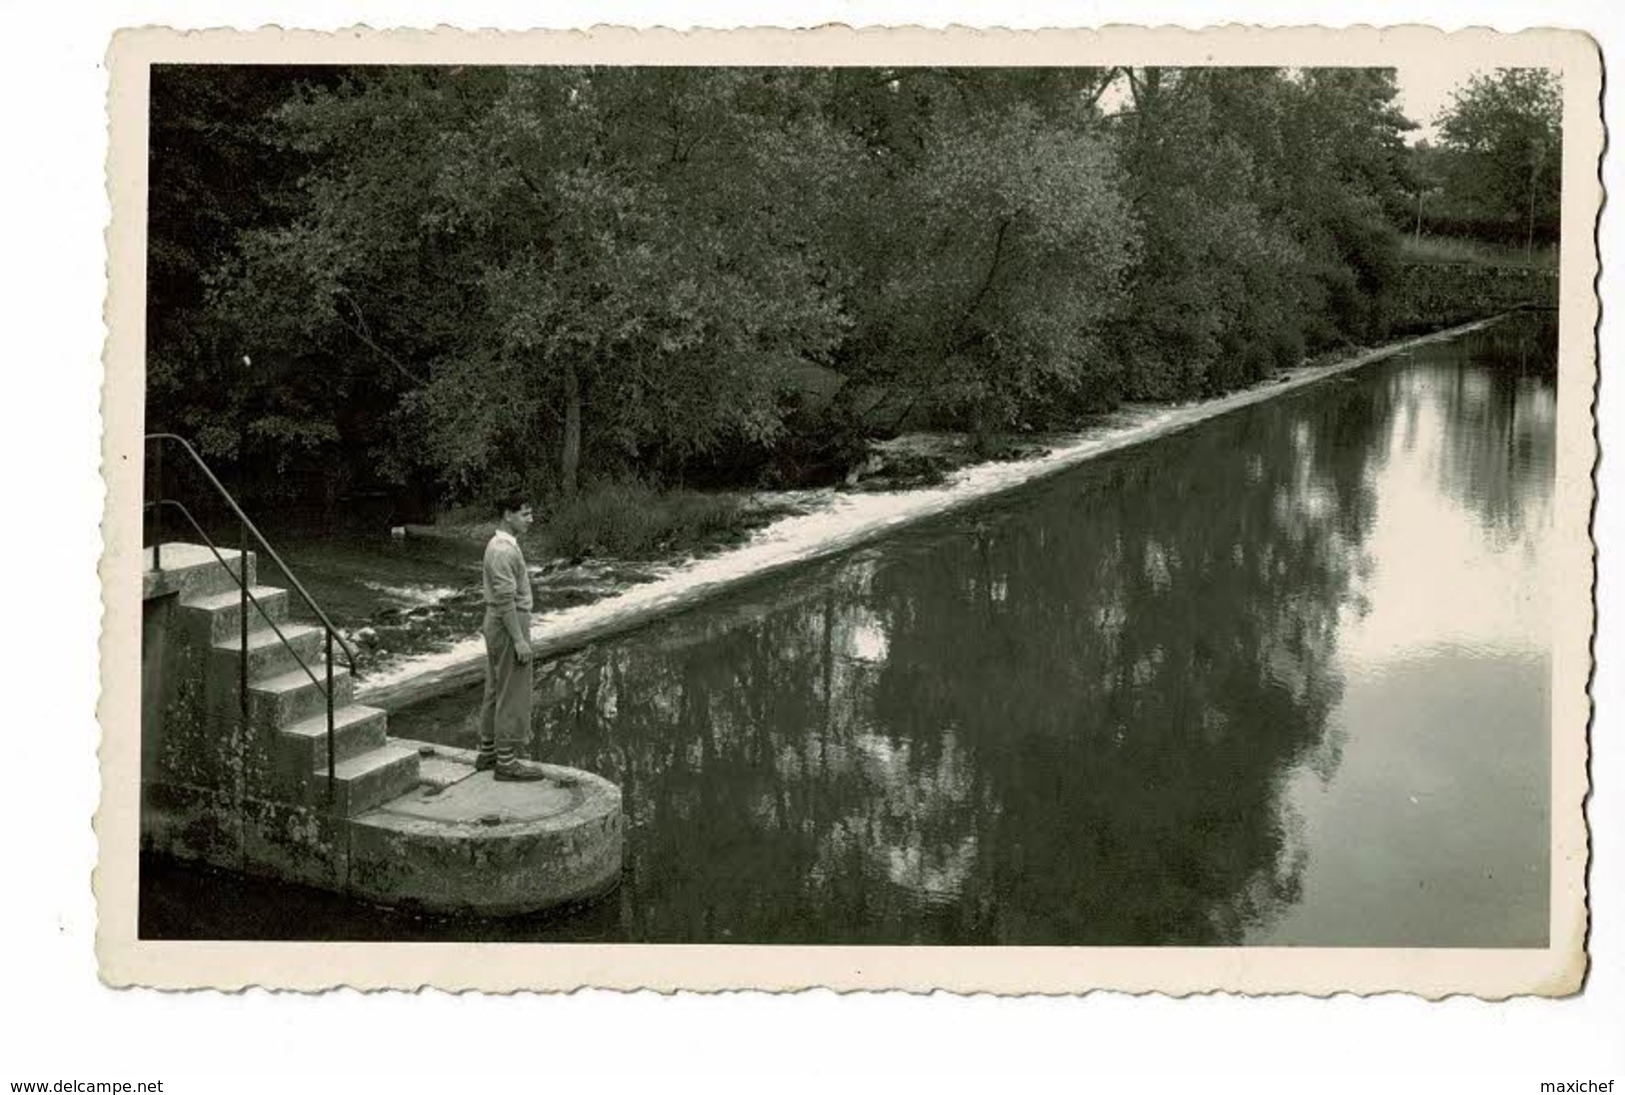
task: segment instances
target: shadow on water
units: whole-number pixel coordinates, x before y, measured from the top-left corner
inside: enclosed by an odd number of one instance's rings
[[[553,942],[599,941],[613,935],[618,917],[615,895],[593,903],[518,918],[489,920],[414,915],[403,911],[362,905],[339,894],[181,863],[162,856],[142,855],[140,865],[141,882],[137,934],[144,939],[277,940],[312,940],[368,942],[431,942],[451,940],[478,942],[519,942],[543,939]]]
[[[1335,781],[1350,730],[1331,715],[1345,697],[1339,637],[1366,613],[1379,473],[1391,460],[1438,458],[1439,493],[1474,508],[1489,533],[1516,538],[1524,499],[1550,491],[1552,427],[1549,380],[1466,363],[1481,341],[1319,385],[1029,486],[1008,496],[553,661],[539,672],[533,754],[600,772],[623,785],[627,822],[626,875],[620,891],[584,912],[498,926],[386,919],[388,938],[516,938],[660,942],[1209,945],[1255,939],[1301,899],[1309,845],[1282,787],[1299,770]],[[467,745],[473,696],[461,694],[392,716],[393,733]],[[143,892],[143,931],[186,933],[184,911],[205,897],[181,880],[159,906]],[[293,931],[328,938],[377,938],[325,904]],[[1413,453],[1420,430],[1441,417],[1451,423],[1439,447]],[[1440,369],[1448,382],[1407,382]]]

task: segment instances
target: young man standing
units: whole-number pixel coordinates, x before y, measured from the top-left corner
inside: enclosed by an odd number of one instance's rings
[[[517,754],[529,735],[532,704],[532,649],[529,642],[529,619],[533,603],[528,571],[518,540],[533,521],[532,507],[518,496],[505,496],[495,504],[499,523],[484,553],[483,590],[485,613],[482,629],[487,655],[484,693],[480,716],[479,747],[475,770],[494,770],[495,780],[534,781],[546,779],[540,768],[522,761]]]

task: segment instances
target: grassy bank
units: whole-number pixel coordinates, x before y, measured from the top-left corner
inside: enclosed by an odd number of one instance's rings
[[[704,546],[728,542],[743,536],[753,526],[748,509],[737,495],[726,493],[705,493],[689,490],[657,490],[637,481],[600,484],[550,509],[542,516],[540,538],[550,554],[569,558],[604,555],[627,559],[643,559],[671,554],[686,554]]]
[[[612,481],[590,485],[572,499],[556,499],[537,503],[537,521],[526,538],[525,550],[532,559],[577,561],[587,558],[610,558],[626,561],[643,561],[695,554],[733,544],[776,516],[778,512],[737,493],[655,488],[637,481]],[[414,528],[415,533],[477,539],[489,537],[495,522],[483,507],[459,506],[444,512],[431,528]]]
[[[1466,264],[1490,267],[1508,267],[1555,270],[1558,265],[1558,247],[1549,245],[1537,247],[1531,251],[1524,248],[1492,244],[1464,238],[1423,236],[1420,240],[1409,235],[1402,237],[1400,252],[1402,261],[1429,264]]]

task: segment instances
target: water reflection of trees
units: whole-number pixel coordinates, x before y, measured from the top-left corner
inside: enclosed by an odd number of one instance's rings
[[[1493,542],[1506,543],[1520,538],[1532,513],[1542,519],[1548,514],[1555,473],[1556,415],[1556,314],[1535,313],[1510,318],[1455,345],[1453,355],[1433,368],[1409,371],[1404,378],[1412,404],[1428,395],[1440,404],[1436,417],[1445,432],[1440,449],[1440,480],[1443,492],[1475,515]]]
[[[1292,865],[1284,862],[1275,791],[1279,776],[1320,739],[1340,687],[1332,657],[1338,612],[1347,595],[1373,504],[1366,470],[1387,415],[1381,391],[1359,390],[1239,418],[1119,461],[1049,492],[1039,518],[990,523],[977,542],[949,547],[937,567],[893,570],[915,626],[893,632],[891,663],[876,702],[884,723],[922,735],[952,717],[977,769],[992,785],[993,814],[978,820],[985,870],[967,883],[984,891],[965,905],[992,911],[972,933],[997,942],[1225,942],[1295,893]],[[944,694],[934,681],[978,681]]]
[[[1057,480],[1007,505],[912,534],[753,598],[691,614],[635,639],[577,655],[552,667],[537,718],[541,753],[603,771],[623,784],[630,830],[619,935],[649,941],[1032,943],[1222,943],[1294,898],[1299,872],[1280,818],[1278,783],[1293,765],[1316,754],[1333,766],[1324,723],[1341,690],[1333,659],[1338,613],[1356,592],[1361,541],[1372,520],[1371,463],[1381,458],[1391,395],[1385,385],[1351,384],[1247,412]]]

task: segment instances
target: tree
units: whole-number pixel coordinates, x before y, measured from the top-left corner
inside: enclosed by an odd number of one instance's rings
[[[471,135],[445,188],[464,223],[488,233],[490,205],[530,205],[539,231],[519,236],[502,224],[484,236],[486,306],[500,354],[523,356],[543,388],[551,386],[562,409],[560,484],[574,491],[586,407],[594,407],[602,441],[625,457],[678,463],[735,435],[761,442],[779,431],[778,397],[791,366],[823,356],[838,335],[842,319],[822,284],[827,280],[823,260],[798,231],[792,209],[802,177],[818,178],[820,150],[840,151],[816,133],[816,118],[788,119],[777,109],[786,90],[773,74],[733,70],[532,70],[515,71],[498,106]]]
[[[1135,229],[1123,198],[1120,169],[1093,107],[1102,86],[1102,70],[1002,70],[907,68],[832,73],[821,86],[828,115],[862,152],[850,165],[846,185],[811,232],[841,277],[841,302],[852,321],[831,362],[855,386],[886,393],[891,427],[917,409],[942,424],[970,427],[980,439],[1060,405],[1109,399],[1098,344],[1106,319],[1121,298],[1123,274],[1132,258]]]
[[[1131,106],[1119,121],[1118,135],[1136,220],[1141,227],[1141,250],[1126,307],[1117,315],[1112,337],[1124,394],[1134,398],[1165,398],[1226,388],[1251,380],[1300,353],[1308,271],[1285,211],[1293,207],[1283,180],[1259,169],[1256,148],[1281,138],[1274,116],[1282,108],[1278,74],[1267,70],[1243,70],[1232,77],[1248,87],[1230,86],[1190,70],[1127,70]],[[1224,93],[1246,97],[1258,131],[1248,143],[1221,122]]]
[[[294,462],[341,469],[364,485],[401,485],[426,463],[422,420],[404,400],[427,384],[433,365],[462,340],[472,303],[470,258],[432,202],[440,135],[465,124],[495,96],[489,74],[458,82],[442,69],[380,68],[343,69],[326,83],[298,88],[275,113],[266,138],[278,158],[302,166],[294,196],[271,222],[239,233],[233,254],[212,272],[207,319],[235,363],[245,356],[252,362],[221,381],[242,400],[246,433],[258,448],[245,456],[283,468]]]
[[[1532,251],[1537,222],[1556,223],[1561,208],[1561,89],[1558,76],[1549,69],[1502,69],[1474,77],[1458,91],[1439,121],[1440,140],[1448,148],[1461,154],[1460,168],[1451,182],[1461,191],[1503,220],[1522,222],[1526,249]]]
[[[155,65],[151,85],[146,316],[147,428],[176,431],[197,441],[209,457],[245,463],[274,449],[265,439],[293,421],[252,369],[262,345],[241,343],[205,305],[212,276],[234,251],[242,234],[278,224],[298,202],[297,180],[310,166],[303,156],[283,154],[275,145],[276,112],[298,88],[332,79],[331,71],[318,67],[183,65]]]
[[[1385,321],[1386,298],[1396,272],[1397,242],[1389,211],[1404,207],[1401,132],[1410,125],[1394,107],[1396,88],[1387,70],[1124,69],[1128,102],[1115,123],[1143,241],[1129,302],[1114,329],[1125,394],[1156,398],[1223,390],[1258,379],[1277,367],[1295,364],[1307,349],[1380,335]]]
[[[1379,334],[1396,249],[1392,223],[1410,200],[1392,75],[1382,70],[1176,69],[357,67],[292,72],[222,68],[175,83],[155,76],[150,384],[153,420],[191,433],[211,455],[266,474],[266,488],[295,492],[309,470],[357,487],[414,484],[463,498],[500,484],[570,494],[584,478],[629,476],[663,480],[764,466],[779,453],[829,473],[872,432],[923,420],[976,433],[1065,421],[1124,397],[1181,398],[1247,383],[1317,347]]]
[[[585,448],[604,458],[680,459],[733,433],[769,438],[779,427],[775,401],[786,364],[822,354],[838,334],[840,318],[821,289],[820,257],[785,236],[795,223],[774,213],[793,204],[791,159],[825,146],[782,131],[781,119],[752,112],[752,95],[774,102],[770,76],[742,71],[537,69],[385,69],[293,103],[281,115],[293,146],[317,154],[322,165],[305,180],[310,206],[292,225],[249,235],[220,299],[222,307],[310,364],[352,341],[393,374],[385,389],[400,393],[399,414],[416,436],[416,454],[455,488],[534,474],[547,447],[556,454],[554,486],[573,494]]]
[[[996,425],[1008,426],[1046,397],[1098,383],[1096,344],[1103,324],[1122,294],[1122,277],[1132,257],[1133,225],[1121,193],[1116,161],[1103,139],[1046,122],[1031,108],[1017,108],[1003,114],[937,123],[929,130],[927,149],[916,171],[885,180],[873,210],[884,211],[886,223],[871,225],[871,245],[853,263],[860,269],[852,302],[867,374],[922,396],[940,410],[985,432]]]

